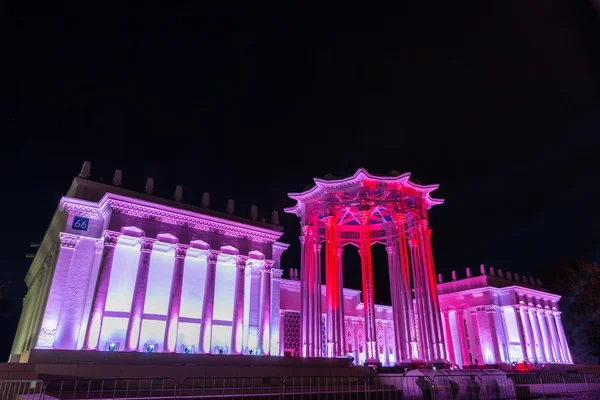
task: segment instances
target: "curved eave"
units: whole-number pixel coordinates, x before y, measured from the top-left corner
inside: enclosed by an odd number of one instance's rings
[[[297,204],[293,207],[286,208],[284,212],[299,215],[304,209],[304,204],[322,196],[325,193],[331,190],[342,189],[347,189],[364,181],[367,180],[383,184],[395,183],[401,186],[405,186],[422,194],[426,201],[429,208],[435,205],[443,204],[444,200],[432,198],[429,194],[439,187],[439,184],[426,185],[422,185],[409,181],[410,176],[409,172],[396,176],[376,176],[369,173],[363,168],[359,168],[353,175],[345,178],[329,180],[320,178],[314,178],[315,186],[303,192],[297,193],[288,193],[289,197],[297,201]]]

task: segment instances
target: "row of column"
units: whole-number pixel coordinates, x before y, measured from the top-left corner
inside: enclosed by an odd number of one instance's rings
[[[433,361],[446,359],[443,329],[441,321],[435,270],[433,263],[430,240],[431,231],[425,219],[417,221],[408,239],[404,214],[397,213],[391,222],[387,248],[390,273],[396,356],[396,360],[403,361],[414,359]],[[327,286],[326,290],[327,312],[327,352],[321,350],[321,273],[318,223],[303,226],[303,234],[300,238],[302,247],[301,278],[302,355],[312,357],[342,355],[345,350],[345,339],[343,319],[343,307],[341,255],[337,232],[337,220],[333,215],[323,219],[325,229]],[[379,361],[378,353],[370,233],[370,211],[359,211],[361,269],[363,289],[364,319],[364,330],[367,361]],[[411,264],[414,285],[416,311],[413,307],[411,279]],[[419,323],[418,346],[415,322],[415,312]]]
[[[314,225],[305,225],[300,237],[301,245],[301,343],[302,357],[319,357],[323,356],[322,341],[322,324],[321,317],[322,313],[321,294],[321,269],[320,256],[321,246],[319,242],[319,235],[318,226]]]
[[[419,358],[426,361],[441,361],[446,359],[446,354],[441,320],[435,270],[431,248],[431,232],[425,219],[416,221],[416,225],[412,228],[411,237],[409,241],[414,283],[415,305],[419,331],[418,330]]]
[[[324,219],[325,225],[326,261],[326,283],[327,323],[327,357],[341,356],[345,355],[346,350],[344,320],[344,307],[342,273],[342,264],[341,260],[342,248],[338,246],[337,233],[337,218],[332,217],[328,217]]]
[[[107,231],[104,234],[104,245],[98,278],[90,312],[83,348],[89,350],[96,350],[101,332],[113,264],[115,250],[120,233]],[[146,295],[152,250],[156,240],[143,237],[140,241],[140,252],[131,308],[125,338],[125,351],[134,351],[138,350]],[[176,243],[174,264],[163,345],[163,350],[167,352],[176,352],[176,346],[181,304],[185,259],[189,246]],[[200,353],[210,353],[211,348],[213,316],[215,299],[216,266],[219,252],[206,250],[206,271],[204,297],[199,338]],[[236,265],[230,354],[242,354],[244,318],[246,258],[237,257]],[[260,289],[261,299],[258,333],[258,341],[259,351],[264,354],[270,354],[270,323],[271,289],[270,268],[273,262],[263,260],[264,267],[260,269],[263,275]]]
[[[446,336],[446,346],[448,350],[448,360],[453,363],[465,365],[516,361],[510,359],[509,348],[510,344],[508,335],[505,308],[497,306],[487,306],[475,308],[453,310],[447,310],[443,312]],[[514,311],[523,359],[530,362],[572,363],[571,357],[560,318],[560,312],[556,312],[530,307],[516,305],[511,307]],[[458,331],[452,329],[452,317]],[[503,342],[507,346],[500,346]]]
[[[513,306],[517,319],[521,321],[519,330],[523,353],[523,358],[528,361],[534,361],[554,363],[573,363],[560,318],[560,312],[524,306]]]
[[[395,214],[388,233],[388,244],[386,248],[388,255],[388,263],[390,282],[390,289],[392,305],[392,314],[394,326],[394,335],[396,354],[396,361],[407,361],[419,357],[412,350],[416,346],[415,327],[412,292],[411,279],[405,223],[405,216],[401,214]]]

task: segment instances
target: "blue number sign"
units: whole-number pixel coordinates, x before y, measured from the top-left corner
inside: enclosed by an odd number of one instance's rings
[[[75,216],[72,225],[72,229],[84,231],[87,231],[89,223],[89,219],[87,218]]]

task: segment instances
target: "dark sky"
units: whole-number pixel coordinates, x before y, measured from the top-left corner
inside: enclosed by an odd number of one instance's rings
[[[3,1],[0,23],[1,64],[0,119],[4,215],[0,235],[4,248],[0,279],[12,280],[13,311],[4,313],[12,329],[5,329],[5,348],[9,348],[23,294],[29,242],[40,241],[53,212],[84,160],[92,161],[93,176],[110,180],[115,167],[124,170],[124,187],[142,191],[146,176],[155,178],[158,194],[170,197],[176,184],[182,184],[185,202],[199,204],[202,192],[210,191],[214,208],[224,209],[228,198],[236,199],[237,214],[248,215],[252,203],[266,216],[293,204],[286,193],[303,190],[316,177],[350,175],[361,166],[373,173],[409,172],[424,184],[440,183],[435,195],[447,201],[430,212],[436,268],[448,277],[452,269],[476,268],[481,263],[523,274],[552,264],[562,257],[600,259],[599,177],[600,123],[600,17],[588,1],[539,1],[417,3],[393,9],[320,4],[314,8],[290,2],[246,2],[244,7],[215,1],[191,5],[149,2],[141,8],[110,8],[105,4],[61,6],[56,2]],[[298,222],[295,216],[281,215],[285,241],[293,244],[283,258],[284,267],[299,266]],[[386,264],[376,263],[378,301],[387,301]],[[344,257],[347,285],[358,287],[355,253]],[[375,260],[385,261],[383,248],[378,248]]]

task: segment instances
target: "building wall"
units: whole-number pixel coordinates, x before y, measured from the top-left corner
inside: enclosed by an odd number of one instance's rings
[[[206,283],[206,255],[209,251],[217,256],[213,321],[209,336],[212,350],[215,346],[231,347],[234,299],[237,267],[247,268],[249,276],[255,270],[270,282],[267,296],[261,286],[250,288],[242,306],[252,317],[253,328],[260,328],[260,317],[268,319],[262,342],[256,343],[267,353],[279,355],[279,319],[260,312],[269,308],[279,317],[279,300],[280,256],[289,245],[275,241],[281,236],[281,228],[264,224],[259,227],[241,222],[239,217],[207,215],[201,210],[194,212],[170,205],[156,204],[113,193],[117,188],[77,178],[69,193],[83,198],[63,197],[25,280],[29,287],[11,354],[10,361],[18,361],[21,354],[33,348],[80,349],[84,346],[91,306],[98,289],[98,278],[101,268],[104,245],[103,234],[108,230],[120,235],[115,248],[101,328],[97,333],[98,348],[102,350],[109,343],[118,343],[123,350],[140,258],[140,240],[149,239],[153,241],[142,311],[138,350],[143,350],[146,344],[156,344],[158,350],[163,346],[175,260],[175,246],[183,246],[189,249],[184,261],[181,304],[176,332],[177,352],[185,345],[200,349],[198,342]],[[248,325],[242,327],[242,340],[247,344],[252,328]],[[195,242],[205,243],[207,250],[199,251],[192,247]],[[90,202],[87,198],[97,198],[100,192],[104,192],[99,200]]]

